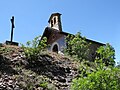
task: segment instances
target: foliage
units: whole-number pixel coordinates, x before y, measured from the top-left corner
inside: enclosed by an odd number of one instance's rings
[[[116,67],[120,69],[120,62],[117,62],[117,63]]]
[[[95,62],[86,61],[82,61],[81,63],[80,61],[79,70],[78,68],[79,72],[80,75],[78,76],[81,78],[87,77],[87,76],[89,73],[97,71],[97,67],[96,69],[97,65]]]
[[[82,61],[80,64],[79,70],[80,74],[79,77],[73,80],[71,88],[73,90],[120,90],[120,69],[113,67],[115,63],[114,58],[115,60],[115,51],[113,47],[111,45],[107,44],[105,45],[107,46],[102,46],[98,48],[96,52],[97,54],[95,61],[96,62]]]
[[[47,88],[48,84],[48,82],[44,82],[46,81],[40,83],[40,87]]]
[[[120,69],[112,67],[107,67],[110,66],[114,66],[115,62],[114,61],[115,57],[113,56],[115,56],[115,52],[113,48],[108,44],[105,45],[107,46],[102,46],[96,51],[98,56],[96,58],[96,62],[89,62],[85,61],[81,62],[80,69],[80,76],[77,78],[73,80],[73,83],[71,87],[72,90],[119,90],[120,88]]]
[[[41,40],[40,41],[40,36],[37,37],[33,39],[35,40],[29,41],[26,43],[26,46],[22,44],[22,47],[25,53],[26,57],[30,58],[32,57],[36,58],[34,57],[37,56],[41,51],[45,50],[45,49],[47,46],[46,42],[47,44],[47,38],[45,37]]]
[[[106,66],[110,66],[108,65],[114,66],[115,64],[115,60],[114,62],[115,56],[115,51],[113,47],[109,44],[108,43],[104,46],[102,46],[98,48],[96,52],[97,52],[96,62],[101,63],[105,63]]]
[[[104,70],[99,70],[95,72],[89,73],[87,77],[75,79],[73,81],[71,89],[74,90],[120,90],[120,69],[114,68],[110,69]]]
[[[85,37],[81,37],[80,32],[78,32],[75,36],[71,35],[69,35],[66,37],[67,47],[66,49],[65,47],[65,52],[69,55],[80,60],[80,61],[87,60],[88,60],[89,48],[88,48],[90,44],[88,42],[87,43],[85,39],[87,39]]]

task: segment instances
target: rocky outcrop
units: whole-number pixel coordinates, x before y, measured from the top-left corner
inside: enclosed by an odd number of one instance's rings
[[[12,78],[14,77],[6,74],[2,74],[4,75],[1,75],[0,82],[0,90],[20,90],[20,86],[18,84],[17,80],[14,79],[16,78]]]
[[[55,87],[54,90],[70,90],[70,87],[72,79],[78,76],[78,72],[77,68],[79,64],[75,62],[67,57],[65,57],[65,56],[50,52],[46,52],[45,54],[41,54],[32,60],[26,59],[26,58],[22,49],[18,47],[17,48],[13,48],[15,49],[9,53],[5,54],[1,54],[0,57],[0,90],[2,89],[11,90],[29,90],[28,88],[30,88],[29,85],[31,83],[32,88],[31,90],[48,90],[43,87],[42,87],[39,85],[41,81],[40,80],[46,78],[48,78],[44,81],[47,81],[49,84],[54,86]],[[42,75],[42,79],[41,77]],[[38,78],[39,76],[39,79]]]

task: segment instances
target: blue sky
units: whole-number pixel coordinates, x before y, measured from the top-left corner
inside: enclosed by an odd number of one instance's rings
[[[48,24],[48,20],[51,14],[55,12],[58,12],[62,14],[62,22],[63,30],[70,33],[75,34],[80,31],[84,37],[85,36],[90,39],[104,43],[109,43],[115,48],[116,52],[116,61],[120,61],[120,39],[119,41],[120,35],[120,0],[1,0],[0,3],[0,42],[5,42],[6,40],[10,40],[10,34],[11,24],[10,20],[12,16],[15,16],[15,24],[14,37],[14,41],[24,43],[29,40],[31,40],[35,37],[42,34],[44,30],[44,29]]]

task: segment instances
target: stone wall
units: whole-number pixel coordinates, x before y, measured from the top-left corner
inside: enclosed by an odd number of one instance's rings
[[[90,51],[89,56],[89,60],[92,61],[94,60],[96,55],[96,50],[102,45],[95,43],[91,43],[90,47],[89,48]]]

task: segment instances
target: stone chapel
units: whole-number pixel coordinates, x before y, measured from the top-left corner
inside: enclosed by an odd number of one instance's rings
[[[47,39],[47,44],[51,45],[50,46],[48,49],[48,50],[59,53],[60,51],[60,53],[63,52],[63,48],[67,47],[65,39],[68,34],[69,34],[71,33],[64,32],[62,28],[61,15],[60,13],[55,13],[51,14],[51,15],[48,21],[49,24],[45,29],[43,33],[42,37],[46,37]],[[95,57],[95,52],[98,47],[105,45],[105,44],[95,41],[88,39],[86,39],[86,41],[91,43],[90,48],[90,53],[91,51],[90,56],[91,59]]]

